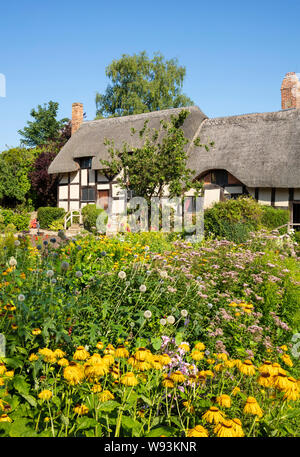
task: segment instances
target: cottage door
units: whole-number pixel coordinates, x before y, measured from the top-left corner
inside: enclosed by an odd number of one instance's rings
[[[109,190],[98,190],[97,193],[97,206],[105,210],[109,209],[108,208],[109,196]]]

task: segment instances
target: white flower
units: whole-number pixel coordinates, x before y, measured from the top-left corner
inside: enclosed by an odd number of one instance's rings
[[[181,316],[183,317],[187,317],[188,313],[189,312],[185,309],[181,310]]]
[[[24,301],[25,300],[25,296],[23,294],[19,294],[18,299],[20,302]]]
[[[76,271],[75,276],[78,278],[82,277],[82,272],[80,271]]]
[[[164,324],[165,326],[167,322],[166,319],[162,318],[161,320],[160,318],[160,324],[164,326]]]
[[[167,322],[170,324],[174,324],[175,320],[175,317],[171,315],[167,317]]]
[[[46,276],[49,278],[53,277],[54,275],[54,271],[53,270],[49,270],[46,272]]]
[[[126,277],[126,273],[124,271],[120,271],[118,274],[118,277],[121,279],[125,279]]]
[[[61,269],[66,271],[66,269],[67,271],[69,267],[69,263],[65,261],[64,260],[61,264]]]
[[[15,240],[14,243],[17,248],[20,244],[20,241],[19,240]]]
[[[160,271],[160,274],[161,278],[167,278],[168,274],[166,271]]]
[[[151,318],[152,314],[153,313],[149,310],[146,310],[144,313],[144,317],[148,319]]]
[[[13,257],[12,256],[9,260],[9,265],[12,267],[17,265],[17,260]]]
[[[146,286],[142,284],[139,289],[140,291],[141,292],[145,292],[147,290]]]
[[[213,306],[213,304],[209,303],[207,305],[210,310]]]

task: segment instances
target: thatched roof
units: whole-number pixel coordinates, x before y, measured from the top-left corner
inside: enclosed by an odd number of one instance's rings
[[[141,146],[141,141],[138,134],[133,136],[131,134],[131,127],[138,131],[142,129],[146,120],[148,120],[148,127],[159,129],[161,120],[170,120],[171,115],[177,115],[181,112],[183,108],[177,108],[134,115],[83,122],[79,129],[75,132],[56,157],[51,164],[48,170],[50,174],[70,172],[78,170],[78,165],[74,159],[82,157],[93,157],[92,164],[92,169],[98,170],[104,167],[99,160],[109,160],[108,148],[104,144],[105,139],[113,139],[116,148],[122,148],[124,141],[133,147],[137,147]],[[206,117],[199,108],[195,106],[184,108],[190,112],[183,125],[183,130],[186,137],[192,140],[200,124]]]
[[[185,136],[191,140],[199,135],[202,143],[214,141],[215,145],[207,152],[204,148],[190,147],[188,166],[195,171],[195,176],[199,176],[209,169],[225,169],[248,187],[266,187],[295,188],[300,187],[300,108],[268,113],[258,113],[235,116],[208,119],[197,106],[185,108],[191,111],[183,126]],[[75,160],[81,157],[93,156],[92,169],[103,169],[100,159],[109,160],[108,148],[104,145],[105,138],[114,139],[116,148],[121,148],[124,141],[134,147],[140,146],[138,135],[131,136],[130,130],[133,126],[137,130],[142,129],[145,119],[149,120],[149,128],[159,128],[160,119],[169,120],[171,115],[177,115],[183,108],[177,108],[129,116],[84,122],[61,150],[49,167],[49,173],[61,173],[75,171],[79,168]]]
[[[190,152],[189,167],[195,170],[196,177],[211,169],[225,169],[247,186],[252,187],[276,187],[281,188],[294,187],[300,187],[300,109],[292,109],[275,112],[248,114],[244,115],[209,119],[203,121],[200,131],[201,142],[205,143],[210,140],[216,143],[208,152],[203,148],[194,149]]]

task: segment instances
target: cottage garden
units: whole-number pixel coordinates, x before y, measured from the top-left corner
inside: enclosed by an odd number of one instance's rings
[[[237,242],[207,235],[201,243],[190,243],[181,234],[152,232],[148,233],[121,233],[111,238],[96,234],[84,234],[68,240],[60,231],[56,237],[31,237],[8,232],[0,239],[0,331],[5,337],[5,353],[0,362],[0,436],[69,437],[234,437],[299,436],[300,391],[299,370],[299,275],[299,246],[294,235],[274,233],[269,230],[255,230],[248,233],[247,239]]]

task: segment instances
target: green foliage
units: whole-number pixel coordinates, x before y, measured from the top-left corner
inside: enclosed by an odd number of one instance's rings
[[[201,181],[193,181],[194,172],[186,166],[188,158],[185,148],[189,141],[184,135],[182,127],[185,120],[190,113],[186,110],[182,110],[178,116],[171,116],[171,122],[161,122],[160,129],[150,129],[147,125],[149,121],[144,122],[144,127],[138,132],[132,131],[132,135],[139,135],[143,140],[143,146],[135,148],[124,143],[122,149],[116,149],[113,140],[107,140],[106,143],[110,157],[109,161],[101,160],[101,162],[107,169],[109,174],[114,175],[123,170],[122,176],[118,181],[122,188],[133,191],[135,195],[146,199],[150,203],[152,197],[160,197],[165,186],[168,186],[169,194],[171,198],[175,196],[180,196],[186,191],[192,188],[199,192],[202,186]],[[201,145],[198,137],[193,143],[199,147],[204,146],[207,150],[209,145]]]
[[[269,229],[276,229],[276,228],[288,223],[289,219],[289,211],[284,209],[279,208],[275,208],[271,206],[262,205],[262,212],[261,221],[262,225]]]
[[[1,152],[0,157],[0,200],[2,200],[2,204],[16,205],[18,203],[24,203],[29,195],[31,187],[31,183],[29,178],[29,174],[32,168],[36,155],[36,150],[29,150],[21,148],[16,148]]]
[[[17,131],[22,137],[21,143],[26,146],[33,147],[46,145],[51,141],[58,141],[60,138],[63,130],[69,120],[65,118],[59,121],[56,119],[59,105],[57,102],[50,101],[48,104],[44,104],[44,106],[38,105],[37,109],[31,109],[30,115],[35,119],[32,121],[28,121],[26,127],[22,130]]]
[[[11,209],[0,209],[0,229],[3,230],[9,225],[12,224],[15,228],[15,229],[19,231],[26,230],[29,228],[30,216],[28,213],[24,212],[18,212]]]
[[[112,84],[108,86],[104,94],[96,93],[96,112],[98,118],[116,116],[123,116],[148,112],[165,109],[189,106],[194,104],[191,99],[181,93],[182,86],[186,71],[184,67],[179,66],[176,59],[165,60],[163,55],[157,52],[151,60],[147,55],[145,51],[132,56],[124,54],[119,60],[114,60],[106,69],[106,76],[111,80]]]
[[[49,225],[49,230],[56,231],[63,230],[64,228],[64,218],[60,218],[52,221]]]
[[[84,207],[83,207],[81,212],[83,217],[83,224],[85,229],[89,231],[95,231],[96,229],[96,225],[97,219],[100,214],[104,212],[104,210],[96,207],[96,204],[89,204]]]
[[[53,207],[40,207],[37,212],[37,217],[39,222],[42,229],[48,229],[53,222],[53,221],[57,220],[62,219],[65,214],[65,210],[63,208]]]
[[[204,225],[205,233],[208,237],[210,235],[238,242],[242,242],[246,240],[250,231],[258,228],[260,223],[262,211],[261,206],[252,198],[243,196],[236,199],[230,199],[223,202],[218,202],[212,207],[205,210],[204,217]]]

